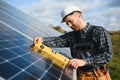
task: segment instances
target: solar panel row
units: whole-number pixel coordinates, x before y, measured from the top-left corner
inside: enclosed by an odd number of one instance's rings
[[[25,78],[21,80],[24,80],[31,78],[34,79],[39,79],[40,77],[40,80],[47,80],[46,75],[47,76],[49,77],[47,78],[52,78],[49,80],[55,80],[59,79],[61,74],[63,75],[65,74],[62,74],[62,70],[61,70],[56,67],[50,62],[46,62],[42,57],[38,57],[38,55],[35,55],[31,54],[28,52],[29,46],[32,42],[32,41],[23,36],[16,32],[11,29],[2,23],[0,23],[0,27],[2,28],[0,32],[3,33],[0,36],[1,40],[0,38],[0,76],[1,76],[6,79],[15,80],[20,80],[22,79],[20,78]],[[45,77],[46,79],[44,79]],[[57,73],[59,74],[56,74]],[[24,74],[26,75],[23,75]]]
[[[71,79],[67,76],[66,75],[63,70],[54,65],[50,60],[46,60],[42,57],[41,57],[36,54],[31,54],[28,49],[32,42],[32,39],[37,35],[39,35],[43,37],[52,36],[56,36],[60,35],[60,33],[45,25],[32,18],[25,14],[13,7],[0,0],[0,79],[5,80],[3,79],[14,80],[69,80]],[[68,51],[67,49],[63,49],[62,51]]]

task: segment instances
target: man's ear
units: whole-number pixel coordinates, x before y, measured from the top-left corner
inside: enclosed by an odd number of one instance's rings
[[[81,13],[77,13],[79,17],[82,17]]]
[[[75,12],[75,15],[79,17],[83,17],[82,16],[79,12]]]

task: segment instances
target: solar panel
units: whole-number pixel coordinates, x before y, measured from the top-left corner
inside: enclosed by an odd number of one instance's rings
[[[68,80],[73,79],[74,75],[71,79],[68,75],[67,76],[63,69],[61,69],[55,65],[49,60],[47,60],[37,54],[31,54],[29,51],[29,46],[31,45],[33,38],[37,35],[39,35],[43,37],[52,36],[56,36],[60,35],[60,33],[47,26],[42,23],[39,22],[33,18],[25,14],[13,7],[0,0],[0,80],[39,80]],[[63,50],[62,48],[62,52],[68,52],[68,49],[64,48]],[[60,51],[60,49],[57,49],[55,50]]]
[[[0,5],[0,13],[1,11],[0,15],[2,16],[1,19],[1,20],[14,27],[14,28],[19,30],[26,34],[27,34],[31,37],[33,38],[37,35],[41,35],[43,37],[44,35],[44,37],[48,35],[51,36],[60,35],[60,33],[41,23],[40,23],[36,20],[35,19],[23,14],[23,13],[9,5],[6,5],[1,2]],[[42,27],[42,31],[41,29]],[[54,34],[55,33],[57,34]]]

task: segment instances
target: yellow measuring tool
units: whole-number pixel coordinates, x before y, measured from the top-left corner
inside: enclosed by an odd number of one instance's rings
[[[41,56],[42,56],[47,59],[50,59],[54,64],[63,69],[65,69],[65,68],[68,64],[70,60],[71,59],[69,59],[66,57],[57,52],[56,52],[52,49],[43,44],[42,44],[38,42],[36,42],[32,48],[32,51],[39,54]]]

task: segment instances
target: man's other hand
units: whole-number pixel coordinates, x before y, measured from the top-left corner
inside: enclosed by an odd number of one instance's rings
[[[85,66],[86,64],[86,60],[81,59],[77,59],[75,58],[71,60],[70,59],[69,65],[76,69],[79,67]]]

